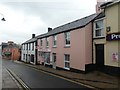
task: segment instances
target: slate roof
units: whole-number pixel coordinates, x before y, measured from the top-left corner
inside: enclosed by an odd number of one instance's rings
[[[36,41],[37,40],[36,36],[35,38],[32,38],[23,43],[24,44],[25,44]]]
[[[81,28],[85,26],[91,22],[97,15],[98,14],[94,14],[90,15],[81,19],[79,19],[77,20],[63,25],[55,28],[47,33],[43,35],[38,36],[38,38],[49,37],[47,36],[53,35],[64,32],[74,30],[78,28]]]
[[[114,0],[106,2],[101,5],[101,8],[104,8],[115,4],[120,2],[120,0]]]
[[[88,16],[77,20],[63,25],[55,28],[50,31],[47,33],[40,35],[39,35],[34,38],[29,39],[29,40],[22,44],[33,42],[37,40],[39,38],[47,37],[51,35],[53,35],[64,32],[74,30],[78,28],[80,28],[84,27],[88,24],[94,19],[96,19],[94,18],[98,15],[97,14],[93,14]]]

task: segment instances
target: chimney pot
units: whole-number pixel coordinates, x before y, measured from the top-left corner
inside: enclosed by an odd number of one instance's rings
[[[35,38],[35,34],[32,34],[32,38]]]
[[[52,28],[48,27],[48,32],[52,30]]]

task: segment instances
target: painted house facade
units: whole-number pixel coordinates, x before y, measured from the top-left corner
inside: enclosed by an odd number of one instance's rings
[[[100,14],[98,18],[95,19],[94,24],[94,28],[93,33],[94,31],[93,40],[93,51],[94,55],[93,53],[94,60],[93,60],[97,67],[99,69],[103,71],[104,70],[106,72],[116,74],[120,74],[119,70],[120,72],[120,66],[119,62],[120,58],[120,0],[114,0],[116,1],[108,2],[107,2],[101,5],[101,8],[105,10]]]
[[[11,41],[8,41],[8,43],[2,43],[2,45],[1,45],[3,48],[2,53],[2,57],[3,59],[12,60],[19,60],[20,56],[20,49],[19,45],[18,45]],[[5,46],[4,47],[4,45],[5,45]]]
[[[21,56],[21,61],[28,62],[26,63],[36,64],[37,58],[36,54],[37,56],[36,48],[37,50],[36,45],[37,40],[34,33],[33,35],[32,33],[32,38],[29,40],[23,43],[22,42]]]
[[[38,62],[41,64],[47,65],[51,65],[52,67],[56,69],[56,68],[60,68],[69,70],[73,70],[86,71],[88,66],[92,65],[92,45],[92,21],[96,16],[96,14],[94,14],[83,18],[69,23],[58,27],[50,30],[50,27],[47,34],[42,35],[38,36],[37,45],[38,43]]]

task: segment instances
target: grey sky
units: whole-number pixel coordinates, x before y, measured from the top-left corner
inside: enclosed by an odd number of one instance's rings
[[[81,18],[89,15],[95,13],[95,10],[96,0],[13,0],[7,1],[9,0],[5,0],[0,2],[0,13],[4,14],[4,16],[6,20],[5,22],[0,21],[0,43],[2,42],[6,42],[9,40],[11,40],[17,43],[21,43],[31,38],[31,34],[34,33],[37,35],[39,35],[47,32],[47,28],[50,27],[54,28],[56,27]],[[1,14],[0,19],[2,16]]]

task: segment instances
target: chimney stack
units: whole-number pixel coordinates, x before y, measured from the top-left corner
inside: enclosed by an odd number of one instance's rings
[[[101,10],[100,4],[101,6],[104,2],[105,4],[105,0],[97,0],[96,11],[97,15],[98,14],[104,10],[102,8]]]
[[[52,29],[53,28],[48,27],[48,31],[49,33]]]
[[[35,38],[35,34],[32,34],[32,38]]]

